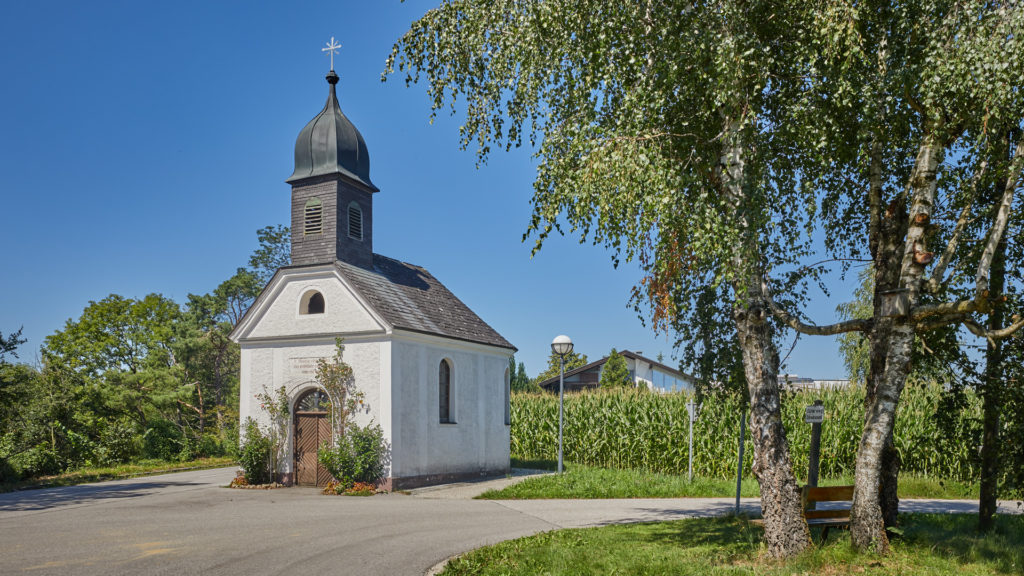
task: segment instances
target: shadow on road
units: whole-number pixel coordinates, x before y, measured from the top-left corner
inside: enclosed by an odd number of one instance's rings
[[[0,512],[40,511],[63,506],[82,504],[105,500],[135,498],[149,494],[155,491],[172,487],[199,486],[200,484],[190,482],[156,481],[99,485],[85,485],[36,489],[0,494]]]

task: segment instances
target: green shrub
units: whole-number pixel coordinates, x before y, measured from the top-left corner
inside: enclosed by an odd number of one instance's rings
[[[139,433],[138,428],[134,421],[128,418],[123,418],[109,423],[101,429],[99,443],[94,454],[98,465],[110,465],[128,462],[136,458],[142,451],[143,437]]]
[[[272,480],[271,469],[271,455],[272,443],[270,438],[260,428],[252,418],[247,418],[245,425],[245,434],[239,447],[239,462],[242,467],[246,481],[250,484],[267,484]]]
[[[174,461],[178,458],[184,444],[184,439],[180,429],[175,423],[166,420],[159,419],[149,421],[147,428],[143,436],[143,453],[146,458]]]
[[[0,483],[14,482],[20,479],[21,477],[17,470],[15,470],[13,466],[10,465],[6,458],[0,457]]]
[[[26,478],[57,474],[65,469],[64,463],[60,457],[46,445],[40,445],[9,458],[10,464],[22,478]]]
[[[202,435],[196,445],[196,453],[198,457],[206,457],[223,456],[227,454],[229,450],[225,445],[225,441],[219,435],[207,433]]]
[[[387,448],[380,425],[361,427],[354,423],[350,423],[345,434],[338,439],[334,448],[326,444],[318,450],[318,460],[332,475],[338,482],[342,490],[347,490],[357,483],[375,483],[383,477]]]

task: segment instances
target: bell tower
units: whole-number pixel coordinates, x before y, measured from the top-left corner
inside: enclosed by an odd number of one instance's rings
[[[339,260],[364,268],[373,268],[372,231],[373,195],[380,190],[369,179],[369,154],[363,137],[341,110],[336,92],[339,76],[334,72],[333,67],[326,77],[329,87],[329,94],[324,109],[302,129],[295,143],[295,170],[286,181],[292,186],[291,224],[291,265],[328,263]]]

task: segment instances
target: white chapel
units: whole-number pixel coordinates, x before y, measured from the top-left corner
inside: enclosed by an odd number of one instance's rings
[[[361,134],[341,111],[336,94],[337,74],[332,70],[328,73],[329,93],[324,109],[300,131],[295,147],[295,171],[287,181],[291,186],[291,265],[279,269],[230,335],[241,347],[240,420],[270,421],[255,395],[285,387],[292,405],[286,452],[279,470],[286,482],[308,485],[322,485],[329,477],[316,463],[316,447],[329,439],[328,413],[321,407],[326,397],[313,378],[317,359],[333,357],[336,337],[344,339],[344,360],[353,368],[355,385],[365,396],[356,420],[361,426],[373,421],[381,426],[391,452],[384,488],[397,489],[509,471],[509,359],[516,349],[422,267],[373,253],[373,196],[380,191],[371,181],[368,149]]]

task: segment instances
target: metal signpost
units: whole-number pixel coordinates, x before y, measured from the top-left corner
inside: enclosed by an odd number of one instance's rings
[[[686,405],[689,415],[689,457],[688,480],[692,482],[693,472],[693,428],[697,412],[700,410],[700,405],[691,400]]]
[[[824,416],[824,408],[822,400],[818,399],[810,406],[805,407],[805,422],[812,424],[812,431],[809,458],[808,486],[816,487],[818,483],[820,455],[821,433],[821,429]]]

